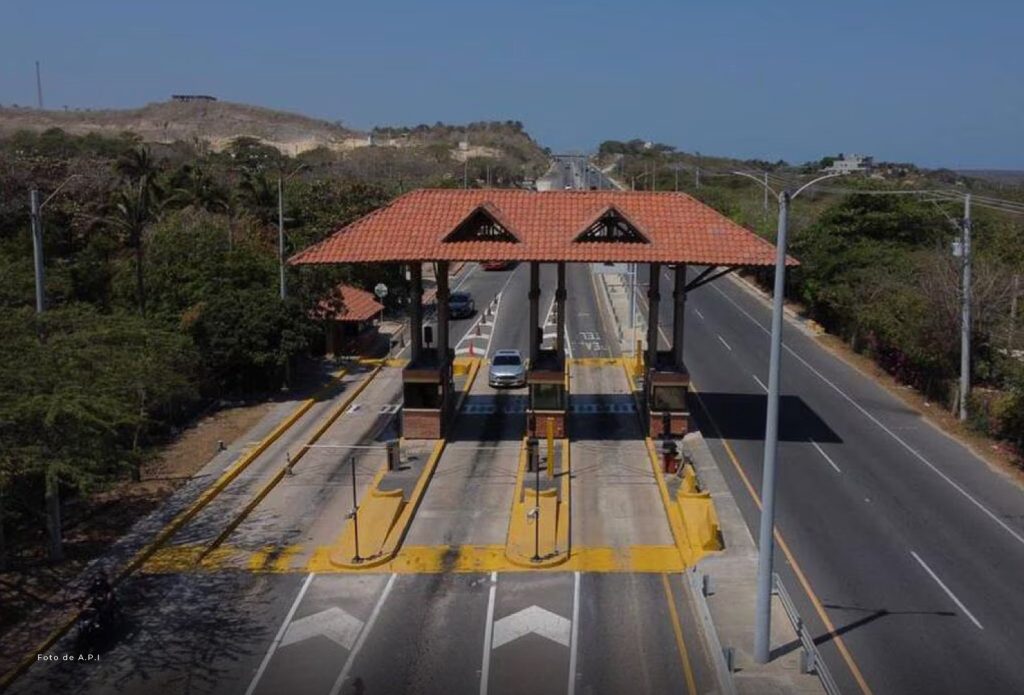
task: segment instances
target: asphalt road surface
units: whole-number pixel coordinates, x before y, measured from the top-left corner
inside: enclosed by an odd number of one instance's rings
[[[932,426],[897,399],[818,345],[814,339],[786,324],[782,360],[779,463],[776,524],[797,565],[777,550],[775,564],[844,692],[1024,693],[1024,595],[1019,591],[1024,570],[1024,497],[1019,487]],[[685,359],[701,398],[695,414],[756,539],[759,514],[745,480],[760,490],[771,308],[726,278],[691,292],[687,301]],[[798,567],[831,625],[827,627],[797,575]],[[671,332],[671,302],[661,302],[661,320],[666,336]],[[662,270],[661,297],[671,297],[670,270]],[[725,444],[735,453],[740,469],[734,465]],[[839,635],[848,655],[829,632]]]

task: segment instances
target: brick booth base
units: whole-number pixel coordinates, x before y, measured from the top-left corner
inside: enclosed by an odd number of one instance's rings
[[[671,412],[670,417],[670,432],[667,434],[672,437],[682,437],[690,431],[690,414],[687,412]],[[664,412],[651,412],[649,415],[649,436],[653,439],[657,439],[665,436],[664,428],[663,424],[664,420]]]
[[[440,439],[442,435],[442,411],[438,409],[417,409],[403,408],[402,415],[402,433],[405,439]]]
[[[541,439],[547,436],[548,420],[554,421],[554,437],[560,439],[566,437],[566,415],[564,411],[528,411],[527,428],[527,435]]]

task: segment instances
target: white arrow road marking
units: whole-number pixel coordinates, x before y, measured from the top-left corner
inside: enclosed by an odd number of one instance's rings
[[[280,645],[282,647],[299,642],[321,635],[330,639],[347,650],[351,650],[363,625],[363,621],[349,614],[341,608],[332,606],[324,611],[293,621],[285,633]]]
[[[534,633],[567,647],[570,647],[571,631],[571,621],[536,605],[534,605],[494,622],[492,649],[496,649],[527,634]]]
[[[306,578],[301,587],[274,639],[269,647],[265,656],[246,691],[246,695],[252,695],[281,641],[293,616],[310,585],[314,577],[314,573],[310,573]]]
[[[377,620],[383,605],[391,591],[398,574],[391,574],[389,579],[364,627],[359,633],[358,639],[349,653],[342,670],[330,691],[330,695],[338,695],[348,676],[357,655],[361,649]]]

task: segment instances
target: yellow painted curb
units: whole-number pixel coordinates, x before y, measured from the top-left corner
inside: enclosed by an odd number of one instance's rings
[[[560,475],[559,480],[560,491],[553,489],[541,491],[539,495],[524,491],[527,463],[526,438],[522,439],[520,456],[507,536],[505,555],[508,561],[523,568],[548,568],[564,564],[569,558],[569,518],[571,513],[568,494],[568,475]],[[569,441],[562,438],[560,447],[563,465],[559,473],[569,471]],[[526,514],[533,508],[539,508],[539,518],[530,519]],[[535,550],[541,559],[533,560]],[[538,531],[534,524],[540,524],[538,541]]]
[[[379,363],[359,385],[355,387],[331,413],[321,421],[310,438],[291,459],[289,463],[282,467],[271,477],[222,531],[209,546],[199,559],[202,560],[223,543],[255,508],[287,474],[289,467],[293,468],[319,439],[324,434],[383,369],[383,365]]]
[[[446,440],[440,438],[435,445],[407,502],[398,490],[379,494],[379,485],[387,471],[386,465],[376,475],[363,501],[359,512],[360,532],[360,554],[364,559],[358,562],[354,561],[354,524],[351,519],[347,522],[341,537],[325,558],[319,557],[320,563],[325,559],[333,567],[357,570],[378,567],[393,560],[399,549],[445,447]],[[369,525],[367,532],[364,525]]]
[[[640,572],[658,573],[682,571],[686,568],[675,545],[611,547],[606,546],[573,548],[572,554],[564,563],[546,566],[511,562],[506,555],[506,545],[479,545],[453,546],[439,545],[435,546],[404,546],[394,558],[374,565],[380,571],[403,574],[414,574],[549,571],[555,572],[576,571],[601,573]],[[329,574],[359,573],[367,568],[361,564],[355,567],[335,565],[329,558],[336,550],[336,546],[323,546],[315,548],[306,562],[301,560],[303,546],[265,547],[252,551],[234,547],[223,547],[196,568],[195,557],[203,549],[199,546],[161,549],[141,571],[148,574],[172,574],[187,571],[213,572],[246,570],[255,573],[302,573],[311,572]]]
[[[661,463],[652,439],[645,435],[645,442],[654,475],[676,545],[685,564],[690,567],[706,554],[722,549],[717,515],[709,493],[697,492],[692,470],[688,470],[689,479],[684,477],[683,485],[677,493],[676,499],[672,500],[665,482]],[[629,360],[621,358],[622,366],[636,406],[635,410],[643,431],[645,424],[642,415],[642,405],[638,398]]]

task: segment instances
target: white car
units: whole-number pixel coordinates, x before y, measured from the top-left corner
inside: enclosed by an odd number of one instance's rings
[[[526,385],[526,366],[520,352],[516,350],[507,349],[496,351],[490,365],[489,372],[489,385],[494,388],[503,387],[520,387]]]

